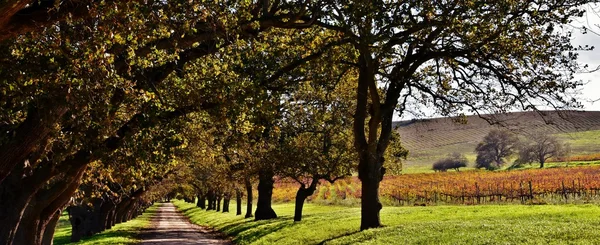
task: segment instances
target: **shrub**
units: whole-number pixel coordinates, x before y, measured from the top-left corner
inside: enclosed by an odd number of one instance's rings
[[[453,169],[459,172],[459,168],[467,166],[468,162],[467,158],[463,155],[459,153],[451,153],[447,158],[443,159],[440,160],[434,163],[432,169],[436,171],[444,172],[448,170],[449,169]]]

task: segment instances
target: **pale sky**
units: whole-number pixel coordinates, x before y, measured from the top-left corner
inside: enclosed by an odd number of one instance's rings
[[[589,65],[589,69],[593,69],[600,68],[600,26],[600,18],[594,9],[590,7],[586,16],[577,20],[571,24],[576,27],[587,26],[590,30],[587,34],[583,34],[579,31],[575,30],[572,42],[575,45],[588,45],[596,47],[593,51],[580,52],[579,61],[580,63]],[[576,75],[576,79],[582,79],[586,84],[582,87],[581,96],[582,102],[585,110],[593,111],[591,110],[600,111],[600,84],[600,70],[592,73],[583,73]]]

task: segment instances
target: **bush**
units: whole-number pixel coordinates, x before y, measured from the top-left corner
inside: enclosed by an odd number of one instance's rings
[[[465,156],[459,153],[451,153],[447,158],[443,159],[440,160],[434,163],[432,169],[436,171],[444,172],[448,170],[449,169],[453,169],[457,171],[462,167],[466,167],[468,163],[468,161]]]

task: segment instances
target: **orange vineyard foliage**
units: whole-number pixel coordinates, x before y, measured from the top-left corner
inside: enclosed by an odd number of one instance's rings
[[[413,174],[385,177],[380,186],[380,195],[391,202],[398,205],[463,204],[506,203],[537,203],[574,201],[575,200],[586,202],[600,198],[600,166],[538,169],[493,172],[485,171],[474,171]],[[332,203],[347,199],[360,199],[361,189],[360,181],[355,177],[350,177],[339,181],[333,184],[323,181],[313,196],[309,197],[308,201],[322,201]],[[287,202],[294,200],[298,185],[294,181],[278,180],[273,195],[274,201]]]
[[[565,158],[551,159],[551,161],[558,162],[573,161],[593,161],[600,160],[600,153],[597,153],[593,154],[581,155],[571,156],[567,159]]]

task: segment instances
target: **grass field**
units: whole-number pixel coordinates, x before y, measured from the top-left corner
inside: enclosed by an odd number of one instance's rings
[[[425,207],[384,207],[381,213],[381,220],[386,227],[359,232],[360,222],[360,208],[316,205],[310,204],[305,206],[303,221],[296,223],[292,220],[293,204],[282,204],[274,205],[274,209],[280,217],[269,221],[255,221],[238,216],[202,210],[182,201],[174,201],[175,205],[196,224],[214,227],[232,237],[233,241],[239,244],[410,244],[600,244],[600,234],[596,231],[600,223],[600,207],[596,205],[540,205],[536,206],[518,205],[445,206]]]
[[[574,153],[579,154],[589,154],[596,153],[600,151],[600,130],[589,130],[591,131],[574,132],[557,134],[556,136],[560,139],[570,144],[572,148]]]
[[[95,244],[137,244],[139,241],[136,237],[139,231],[144,228],[149,227],[151,218],[157,210],[157,206],[152,206],[145,211],[144,214],[134,219],[127,222],[115,225],[112,229],[103,232],[90,237],[85,238],[81,241],[76,243],[70,243],[71,230],[71,226],[68,219],[68,216],[65,211],[59,220],[54,237],[54,245],[67,244],[88,244],[90,245]]]

